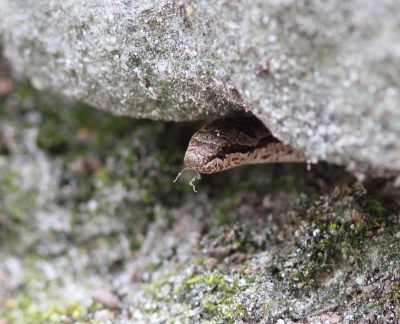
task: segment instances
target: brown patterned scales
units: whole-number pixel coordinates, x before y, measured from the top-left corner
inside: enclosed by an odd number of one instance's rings
[[[304,154],[283,143],[274,137],[259,119],[253,116],[248,117],[243,116],[218,119],[211,122],[203,127],[192,136],[184,158],[184,162],[187,166],[178,176],[175,180],[175,182],[186,169],[194,169],[197,173],[190,183],[196,193],[193,181],[200,179],[199,172],[209,174],[226,170],[235,167],[247,164],[287,162],[305,162],[306,158]]]

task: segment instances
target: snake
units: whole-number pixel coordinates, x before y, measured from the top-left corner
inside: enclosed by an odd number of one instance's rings
[[[191,169],[197,172],[196,176],[189,183],[197,193],[193,182],[201,178],[200,173],[211,174],[247,164],[272,163],[283,162],[305,162],[308,158],[301,152],[284,143],[276,138],[271,133],[259,119],[254,116],[239,116],[222,118],[212,121],[204,126],[192,136],[184,157],[184,162],[187,167],[179,173],[174,183],[186,169]]]

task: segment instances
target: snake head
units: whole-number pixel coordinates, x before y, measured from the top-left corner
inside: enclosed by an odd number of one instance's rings
[[[187,167],[178,175],[174,182],[178,179],[181,174],[187,169],[191,169],[197,172],[196,176],[189,182],[196,193],[193,182],[200,179],[200,173],[205,173],[209,174],[225,170],[245,164],[251,164],[273,162],[302,162],[306,159],[304,154],[277,140],[263,124],[260,120],[253,116],[243,116],[245,117],[222,118],[209,123],[192,136],[187,150],[185,154],[184,161]]]
[[[192,141],[189,145],[184,158],[184,162],[186,166],[196,171],[203,173],[210,173],[217,172],[217,170],[211,170],[214,168],[210,168],[210,162],[213,162],[215,165],[216,154],[218,153],[218,149],[203,144],[199,145],[199,143],[193,144]],[[222,156],[219,158],[223,158]]]
[[[224,129],[219,127],[214,127],[210,128],[208,124],[195,134],[194,134],[189,143],[184,159],[184,163],[190,168],[196,171],[209,174],[223,170],[218,167],[226,156],[229,142],[230,144],[229,138],[226,137]]]
[[[193,135],[190,141],[184,158],[184,162],[189,168],[202,173],[213,173],[225,170],[238,165],[246,158],[248,154],[256,148],[260,140],[266,136],[270,136],[270,133],[258,119],[250,117],[237,117],[233,118],[224,118],[216,120],[206,125]]]

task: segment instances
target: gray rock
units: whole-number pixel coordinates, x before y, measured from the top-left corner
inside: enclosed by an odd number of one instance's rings
[[[190,2],[156,1],[84,1],[14,1],[0,0],[1,29],[6,55],[16,67],[31,78],[35,86],[78,98],[95,106],[115,113],[148,118],[179,121],[200,118],[208,114],[221,114],[246,107],[259,117],[277,137],[306,152],[311,161],[324,160],[343,165],[355,172],[400,171],[400,91],[400,36],[398,28],[400,2],[364,0],[361,7],[359,1],[296,1],[286,0],[194,1]]]
[[[396,322],[400,309],[397,299],[400,274],[400,252],[399,248],[400,218],[395,202],[399,201],[400,189],[388,182],[371,191],[372,183],[365,187],[344,175],[342,169],[329,165],[317,165],[308,173],[303,165],[290,164],[254,166],[205,177],[195,184],[200,193],[194,194],[188,183],[194,175],[187,171],[176,183],[172,183],[182,166],[180,141],[170,141],[171,133],[185,137],[182,125],[117,117],[79,103],[35,91],[27,85],[19,85],[0,101],[0,285],[4,302],[0,302],[0,323],[65,323],[69,322],[164,323],[263,323],[325,322],[357,323],[377,314],[376,322]],[[3,63],[0,56],[0,85],[5,81]],[[340,185],[332,186],[332,181],[338,181]]]

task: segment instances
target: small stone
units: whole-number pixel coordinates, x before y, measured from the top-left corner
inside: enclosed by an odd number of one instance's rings
[[[229,251],[230,252],[228,247],[222,246],[218,246],[215,250],[215,256],[220,259],[222,259],[228,255],[229,255]]]
[[[82,157],[77,157],[73,163],[72,168],[73,171],[79,174],[86,174],[93,171],[98,170],[101,166],[101,162],[98,158],[89,156],[84,156],[86,157],[80,156]]]
[[[110,291],[111,290],[99,288],[93,292],[92,297],[95,300],[101,303],[110,308],[117,308],[121,306],[121,302],[118,296]]]
[[[291,267],[293,267],[294,263],[295,262],[291,259],[289,260],[288,260],[284,263],[284,267],[286,268]]]
[[[208,257],[208,259],[204,261],[204,265],[207,270],[214,270],[217,266],[219,262],[217,258],[210,257],[209,259]]]
[[[101,310],[97,311],[94,314],[94,318],[99,321],[109,321],[115,319],[115,314],[112,312],[106,309]]]
[[[138,279],[138,275],[136,271],[133,271],[131,274],[131,282],[136,282]]]
[[[3,78],[5,79],[0,79],[0,97],[4,97],[5,96],[13,89],[13,85],[12,80],[8,78]]]
[[[377,318],[377,316],[373,313],[372,312],[369,316],[369,320],[371,323],[375,323]]]
[[[371,284],[366,286],[365,285],[362,289],[362,292],[365,293],[371,293],[377,290],[377,287]]]
[[[394,286],[393,282],[389,280],[385,280],[382,286],[383,291],[386,293],[387,293],[392,291]]]
[[[323,314],[325,315],[321,315],[321,321],[328,321],[330,323],[338,323],[340,320],[340,316],[338,315],[331,315]]]

